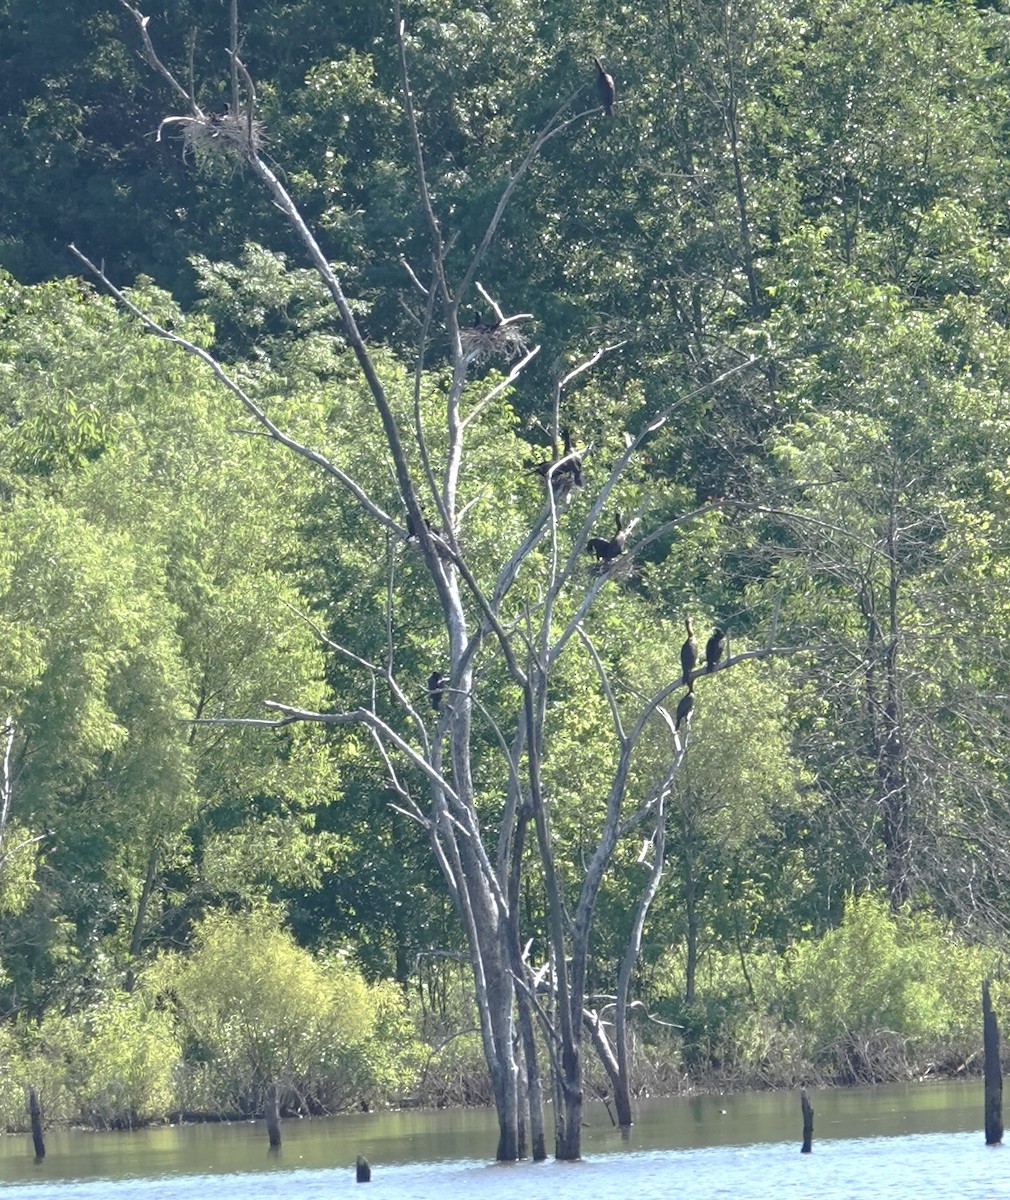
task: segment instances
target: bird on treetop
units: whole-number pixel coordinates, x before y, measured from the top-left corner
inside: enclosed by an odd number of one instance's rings
[[[679,731],[682,723],[686,720],[689,722],[695,701],[692,682],[689,689],[681,699],[676,710],[675,730]]]
[[[698,644],[694,634],[692,621],[690,617],[684,619],[688,636],[681,648],[680,652],[684,684],[688,685],[690,681],[690,675],[697,664],[698,658]]]
[[[614,104],[616,100],[616,89],[613,77],[605,71],[599,58],[594,58],[598,73],[596,82],[597,92],[606,117],[612,117]]]
[[[716,628],[706,644],[705,656],[706,662],[706,670],[709,674],[714,671],[724,652],[726,643],[726,633],[721,628]]]

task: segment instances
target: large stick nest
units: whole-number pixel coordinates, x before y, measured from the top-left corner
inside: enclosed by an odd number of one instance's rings
[[[460,333],[461,348],[465,357],[474,363],[493,357],[501,357],[507,361],[511,361],[528,353],[528,346],[518,326],[507,322],[491,324],[481,324],[462,329]]]
[[[172,123],[181,125],[185,152],[193,152],[198,159],[217,156],[232,159],[243,157],[248,153],[258,153],[263,143],[263,124],[256,119],[250,120],[248,114],[226,112],[222,114],[212,114],[205,117],[169,117],[162,122],[162,126]]]

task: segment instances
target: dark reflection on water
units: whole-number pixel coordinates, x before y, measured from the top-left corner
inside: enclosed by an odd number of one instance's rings
[[[28,1137],[0,1137],[0,1197],[4,1200],[184,1200],[282,1197],[286,1200],[316,1200],[353,1192],[363,1200],[377,1192],[386,1200],[563,1200],[592,1196],[592,1200],[735,1198],[739,1200],[838,1198],[889,1200],[929,1197],[971,1200],[1010,1195],[1010,1153],[985,1149],[981,1132],[981,1085],[975,1083],[815,1092],[815,1153],[799,1155],[800,1117],[796,1093],[753,1093],[644,1103],[628,1140],[610,1127],[606,1111],[594,1105],[584,1141],[585,1162],[569,1165],[551,1163],[496,1167],[487,1161],[495,1136],[492,1114],[469,1111],[357,1115],[325,1121],[285,1122],[281,1154],[270,1156],[262,1124],[150,1129],[132,1134],[49,1133],[45,1163],[32,1164]],[[362,1196],[352,1165],[360,1152],[373,1164],[373,1181]]]

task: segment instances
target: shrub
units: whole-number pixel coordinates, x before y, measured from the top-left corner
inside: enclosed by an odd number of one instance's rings
[[[274,1082],[281,1086],[283,1106],[309,1112],[326,1112],[348,1107],[359,1099],[396,1088],[411,1071],[416,1048],[398,1017],[396,996],[387,984],[372,988],[342,954],[318,958],[298,946],[271,909],[261,908],[242,914],[217,913],[207,916],[196,932],[195,949],[190,955],[164,954],[142,985],[172,999],[185,1041],[185,1065],[180,1083],[182,1107],[251,1113],[261,1110],[267,1088]]]
[[[929,913],[892,913],[885,899],[872,895],[849,899],[842,923],[817,941],[798,944],[793,953],[789,984],[784,1000],[785,1013],[803,1033],[806,1052],[813,1062],[832,1066],[845,1082],[870,1081],[920,1074],[936,1066],[956,1066],[976,1053],[980,1037],[979,982],[992,969],[992,955],[980,947],[962,944]]]
[[[88,1010],[69,1015],[50,1013],[39,1024],[24,1022],[0,1027],[0,1118],[7,1129],[23,1129],[26,1125],[25,1088],[30,1085],[37,1090],[46,1123],[82,1123],[101,1128],[127,1128],[165,1117],[173,1102],[173,1079],[180,1055],[170,1016],[149,1006],[142,996],[113,991]]]
[[[97,1128],[128,1128],[166,1115],[173,1100],[173,1076],[181,1053],[169,1015],[150,1006],[143,995],[117,992],[105,996],[97,1006],[66,1018],[47,1018],[42,1027],[43,1040],[57,1046],[66,1065],[66,1088],[77,1118]]]

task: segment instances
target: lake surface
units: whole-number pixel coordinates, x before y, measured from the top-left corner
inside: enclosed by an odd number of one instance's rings
[[[799,1154],[801,1123],[797,1093],[756,1093],[643,1102],[629,1140],[613,1129],[602,1106],[590,1107],[581,1164],[491,1164],[496,1135],[493,1115],[483,1111],[381,1113],[284,1123],[281,1153],[269,1154],[261,1123],[172,1127],[117,1134],[48,1133],[45,1163],[33,1165],[28,1136],[0,1137],[0,1200],[327,1200],[340,1195],[387,1200],[624,1200],[710,1200],[725,1197],[735,1200],[869,1200],[978,1199],[1010,1196],[1010,1148],[986,1149],[983,1138],[981,1082],[811,1092],[815,1115],[814,1154]],[[372,1163],[372,1183],[361,1193],[352,1165],[360,1153]]]

